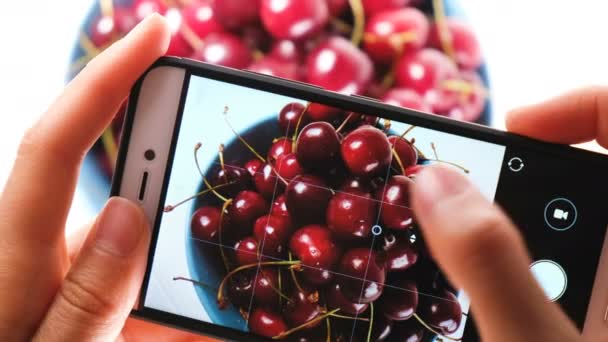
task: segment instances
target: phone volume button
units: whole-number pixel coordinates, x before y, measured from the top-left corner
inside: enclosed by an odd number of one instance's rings
[[[356,98],[358,98],[366,100],[375,102],[379,102],[381,103],[383,102],[377,99],[361,95],[353,94],[352,94],[349,96]]]

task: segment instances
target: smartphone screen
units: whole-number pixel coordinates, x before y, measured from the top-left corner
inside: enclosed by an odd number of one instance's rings
[[[409,205],[409,192],[418,172],[432,164],[442,163],[464,173],[488,199],[500,205],[521,229],[534,261],[530,268],[542,286],[549,300],[558,302],[581,329],[585,319],[608,220],[601,196],[607,194],[601,167],[519,145],[511,145],[449,133],[439,129],[384,118],[381,112],[350,112],[298,98],[192,74],[187,83],[183,112],[177,123],[173,157],[168,167],[162,213],[156,225],[150,269],[143,286],[142,307],[200,322],[206,329],[227,328],[255,337],[282,338],[287,340],[334,341],[477,341],[468,295],[450,284],[431,257]]]

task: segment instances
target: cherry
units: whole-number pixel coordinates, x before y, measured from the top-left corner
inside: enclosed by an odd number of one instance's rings
[[[176,56],[181,57],[187,57],[191,56],[194,51],[194,48],[191,44],[185,37],[182,33],[183,18],[182,14],[179,9],[175,8],[171,8],[166,11],[165,16],[167,19],[171,33],[171,38],[169,46],[166,55]]]
[[[267,159],[271,162],[275,162],[282,156],[291,153],[293,144],[292,140],[288,138],[282,137],[273,142],[269,150]]]
[[[310,122],[309,116],[305,115],[306,106],[302,104],[297,102],[293,102],[288,104],[280,110],[278,122],[282,132],[285,132],[286,135],[290,135],[294,133],[299,121],[302,128]]]
[[[291,40],[286,39],[282,39],[277,41],[273,44],[269,53],[269,56],[281,61],[286,62],[300,62],[303,58],[303,53],[301,47],[295,42]]]
[[[299,163],[295,154],[294,153],[290,153],[285,155],[280,156],[277,162],[276,162],[278,174],[284,179],[288,181],[294,178],[299,174],[303,173],[303,170]]]
[[[205,38],[210,33],[223,31],[223,28],[221,24],[218,20],[217,16],[213,7],[213,0],[198,0],[196,1],[192,1],[182,8],[183,19],[187,26],[200,38]]]
[[[330,309],[340,309],[340,313],[350,315],[359,315],[366,311],[369,305],[370,304],[364,303],[359,303],[353,302],[348,299],[344,296],[338,283],[335,283],[328,287],[325,293],[327,304]]]
[[[337,118],[340,114],[340,110],[334,107],[327,106],[316,103],[311,103],[308,108],[307,115],[313,121],[322,121],[331,122]]]
[[[214,207],[202,207],[197,209],[191,219],[191,224],[192,236],[196,239],[207,241],[216,241],[219,228],[221,213],[219,209]]]
[[[339,188],[340,191],[345,192],[370,192],[371,187],[369,182],[358,177],[352,176],[348,176],[342,183]]]
[[[289,213],[287,209],[286,202],[286,196],[283,194],[276,198],[272,206],[271,211],[271,215],[289,216]]]
[[[164,1],[160,0],[135,0],[132,5],[132,9],[136,19],[140,21],[144,19],[148,16],[156,12],[164,16],[168,8],[164,3]]]
[[[376,192],[376,199],[382,202],[380,217],[382,224],[391,229],[400,230],[411,228],[413,221],[413,214],[410,208],[410,202],[409,198],[410,190],[413,185],[413,181],[405,176],[398,175],[390,177],[387,181],[385,185],[381,186]]]
[[[288,216],[272,215],[265,215],[256,220],[253,231],[257,241],[261,241],[263,246],[262,254],[275,257],[282,255],[286,251],[287,244],[292,230],[290,218]]]
[[[393,283],[391,287],[385,287],[383,295],[379,301],[379,310],[389,319],[398,321],[402,321],[410,319],[416,311],[418,304],[418,292],[415,282],[408,280],[398,280],[397,282]]]
[[[234,228],[243,233],[251,232],[255,220],[268,212],[269,206],[265,199],[261,195],[253,191],[245,190],[238,193],[231,204],[228,208],[228,216]]]
[[[416,92],[410,89],[406,88],[393,88],[386,93],[382,99],[382,101],[388,104],[401,107],[423,112],[430,113],[431,109],[427,103],[425,102],[423,97]]]
[[[105,46],[132,30],[137,23],[132,11],[130,9],[122,7],[114,7],[112,16],[101,16],[94,21],[90,28],[90,38],[94,45],[100,48]]]
[[[338,17],[345,11],[349,4],[348,1],[350,0],[327,0],[329,11],[332,17]]]
[[[392,153],[390,144],[385,134],[379,129],[369,125],[364,125],[351,132],[343,139],[341,147],[341,155],[347,167],[351,173],[358,176],[367,177],[378,175],[390,165],[392,158]]]
[[[376,202],[369,193],[357,190],[352,190],[349,192],[338,192],[333,196],[328,205],[326,217],[326,221],[329,229],[340,239],[349,240],[366,238],[370,235],[371,229],[377,218],[377,206]]]
[[[408,87],[421,94],[434,112],[441,113],[451,108],[456,104],[457,98],[457,93],[444,87],[443,84],[446,80],[458,78],[458,71],[456,65],[445,54],[433,49],[425,49],[404,55],[399,61],[396,68],[396,82],[399,87]]]
[[[207,35],[207,36],[203,41],[203,45],[195,52],[193,57],[204,62],[220,65],[233,68],[242,69],[246,68],[252,62],[252,56],[251,52],[242,40],[237,36],[230,33],[222,32],[214,32]]]
[[[401,165],[398,164],[397,158],[394,158],[392,164],[397,170],[401,170],[401,166],[406,169],[417,164],[418,158],[418,153],[413,144],[404,138],[397,136],[389,136],[388,139],[391,146],[396,154],[399,158]]]
[[[298,65],[294,62],[288,62],[282,61],[272,57],[267,56],[263,58],[252,63],[247,69],[248,70],[262,74],[267,75],[288,79],[295,80],[300,80],[300,69]]]
[[[253,293],[253,277],[250,272],[241,272],[231,277],[228,283],[227,292],[228,297],[230,301],[233,305],[244,307],[249,307],[250,303]]]
[[[424,328],[419,324],[417,320],[413,319],[408,319],[410,320],[394,322],[393,327],[393,336],[399,336],[399,341],[412,342],[420,342],[423,340],[424,332]]]
[[[210,184],[214,187],[227,184],[216,190],[219,193],[227,197],[233,197],[240,191],[249,187],[251,183],[251,177],[248,171],[245,169],[231,165],[225,165],[212,174],[209,180]]]
[[[486,96],[483,82],[480,77],[476,72],[468,71],[462,71],[460,74],[461,85],[460,95],[458,99],[458,104],[446,114],[451,118],[460,120],[473,121],[478,120],[485,108],[486,100]]]
[[[250,50],[260,52],[264,52],[269,50],[272,43],[272,38],[263,28],[258,25],[249,25],[244,28],[240,31],[239,35]]]
[[[217,1],[214,1],[214,8],[218,19],[226,28],[235,29],[257,22],[259,18],[258,15],[260,8],[260,0],[249,0],[245,1],[241,0],[223,0]]]
[[[379,12],[390,10],[399,9],[408,6],[413,0],[362,0],[362,4],[364,8],[365,13],[368,18],[374,15]]]
[[[483,61],[481,50],[479,43],[471,28],[461,21],[451,18],[446,18],[445,21],[450,38],[452,48],[453,48],[456,61],[460,67],[470,70],[474,70],[480,67]],[[431,46],[438,49],[442,49],[442,45],[438,25],[436,22],[432,27],[429,42]]]
[[[324,222],[327,206],[332,196],[331,192],[327,187],[326,183],[320,178],[312,175],[298,175],[290,181],[285,192],[287,208],[292,218],[299,222],[308,223],[317,223]]]
[[[302,40],[313,36],[320,32],[327,23],[329,18],[329,12],[326,0],[261,0],[261,8],[260,13],[264,27],[277,39],[281,39]]]
[[[430,28],[429,22],[424,14],[419,10],[415,8],[402,8],[380,12],[372,16],[370,21],[366,24],[364,43],[364,49],[375,62],[379,63],[388,64],[392,62],[394,58],[399,56],[405,52],[415,51],[423,47],[427,41]]]
[[[408,237],[401,236],[396,236],[390,233],[385,235],[382,244],[382,248],[385,253],[386,265],[387,271],[402,271],[408,269],[416,263],[418,259],[418,253],[414,248]]]
[[[253,237],[247,237],[236,243],[234,247],[235,253],[235,258],[238,265],[241,266],[258,263],[259,259],[258,245],[258,241]]]
[[[264,164],[260,171],[254,176],[254,182],[256,190],[263,196],[268,199],[271,199],[276,192],[282,192],[284,185],[281,180],[277,177],[275,173],[275,169],[272,165],[267,163],[268,164]]]
[[[389,336],[394,337],[392,331],[393,321],[389,320],[380,312],[374,312],[373,324],[371,334],[369,341],[380,342],[389,340]],[[368,322],[357,322],[355,329],[355,334],[350,342],[366,342],[369,330],[369,324],[365,324]]]
[[[318,293],[308,293],[300,291],[295,291],[292,295],[287,303],[283,308],[283,314],[290,327],[298,327],[316,318],[321,315],[322,309],[318,302]],[[313,328],[319,325],[320,321],[316,322],[306,326],[307,329]]]
[[[331,232],[325,226],[319,225],[309,225],[301,228],[292,235],[290,242],[290,249],[301,262],[305,266],[304,271],[311,268],[331,269],[338,260],[340,253],[340,246],[334,242]]]
[[[421,296],[419,308],[420,308],[420,317],[430,326],[445,335],[451,334],[457,331],[460,325],[462,318],[462,310],[456,296],[451,291],[444,290],[433,296]]]
[[[287,331],[287,325],[281,316],[278,314],[265,308],[260,308],[253,309],[248,321],[248,326],[251,332],[266,337],[271,338]]]
[[[266,267],[260,267],[254,284],[253,294],[253,298],[256,304],[266,306],[278,304],[280,297],[278,291],[279,287],[278,283],[278,273],[275,269]]]
[[[254,177],[260,170],[263,167],[264,163],[258,159],[252,159],[245,164],[245,168],[251,177]]]
[[[330,124],[326,122],[313,122],[303,128],[298,137],[296,145],[296,156],[298,161],[304,168],[312,170],[327,169],[328,165],[333,165],[339,156],[340,148],[340,139],[334,127]]]
[[[347,251],[341,258],[338,268],[338,272],[346,276],[338,276],[338,281],[345,297],[352,301],[359,303],[371,303],[380,297],[383,292],[386,275],[386,271],[384,265],[374,252],[367,248],[354,248]]]
[[[412,166],[406,168],[405,176],[406,176],[412,179],[416,179],[415,178],[425,167],[425,165],[421,165],[420,164]]]
[[[310,329],[303,329],[295,332],[289,335],[289,341],[294,342],[315,342],[322,341],[326,340],[327,334],[327,330],[325,325],[318,325],[314,328]]]
[[[307,70],[308,82],[329,90],[347,94],[364,94],[371,81],[373,76],[373,65],[369,57],[350,42],[344,38],[337,36],[332,36],[319,44],[308,56],[307,61]]]

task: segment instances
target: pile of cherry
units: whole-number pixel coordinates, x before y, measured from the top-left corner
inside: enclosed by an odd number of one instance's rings
[[[370,96],[400,106],[468,121],[478,121],[486,105],[486,91],[477,71],[483,62],[480,49],[473,32],[463,23],[453,18],[445,17],[442,0],[135,0],[100,0],[101,16],[95,19],[81,38],[81,45],[86,52],[82,64],[133,28],[135,24],[153,12],[158,12],[166,16],[172,28],[172,40],[167,54],[191,58],[210,63],[311,83],[332,91]],[[116,151],[112,137],[105,136],[102,145],[113,163]],[[123,121],[119,118],[114,124],[114,137],[119,131]]]
[[[409,201],[409,193],[418,172],[435,159],[426,158],[407,137],[412,128],[398,135],[390,131],[390,122],[355,113],[346,113],[315,103],[290,103],[280,110],[278,123],[285,136],[275,138],[264,156],[235,131],[236,138],[250,150],[250,160],[240,165],[225,164],[222,144],[219,155],[219,166],[204,174],[198,163],[197,153],[210,147],[198,144],[195,149],[195,160],[205,184],[205,190],[195,196],[211,196],[218,204],[201,206],[194,212],[191,222],[191,234],[194,239],[217,245],[226,271],[220,284],[203,284],[196,280],[178,277],[216,291],[220,310],[231,304],[239,308],[251,331],[263,336],[301,341],[379,341],[420,341],[425,337],[454,334],[460,326],[463,314],[454,292],[430,257],[415,224]],[[168,206],[165,211],[172,211],[176,206]]]

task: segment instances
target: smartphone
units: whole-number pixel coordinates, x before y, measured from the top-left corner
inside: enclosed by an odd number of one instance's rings
[[[487,198],[502,206],[521,230],[534,261],[530,267],[550,301],[556,301],[583,332],[594,340],[608,336],[608,267],[605,250],[608,219],[605,197],[608,192],[608,159],[602,155],[565,146],[554,145],[476,125],[387,105],[364,97],[342,95],[302,83],[175,58],[162,58],[137,82],[130,97],[112,194],[138,202],[144,209],[153,231],[146,273],[133,316],[223,339],[246,341],[286,340],[291,341],[479,341],[467,294],[449,283],[430,256],[409,205],[408,192],[419,171],[432,164],[443,163],[465,173]]]

